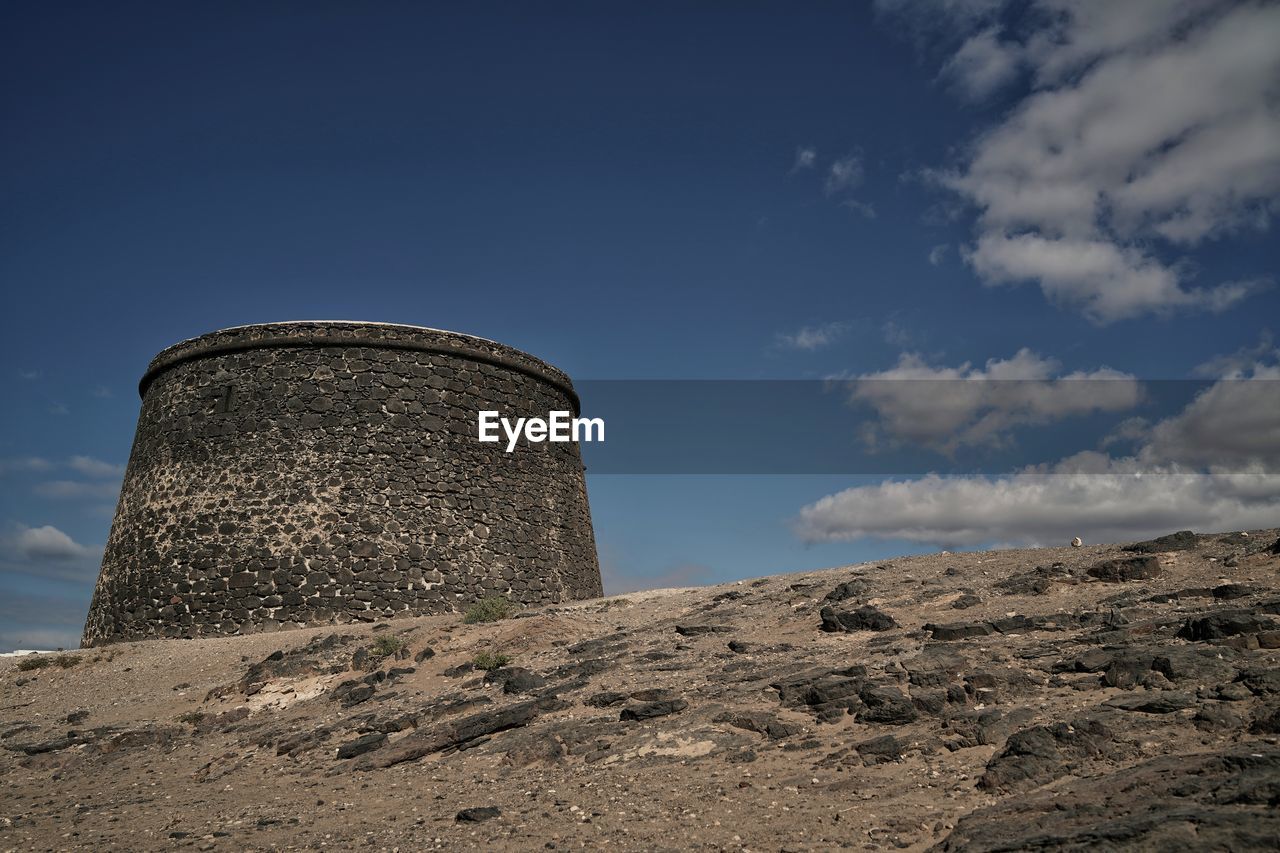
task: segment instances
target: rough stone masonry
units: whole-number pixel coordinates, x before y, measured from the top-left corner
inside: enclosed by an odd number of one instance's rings
[[[224,329],[169,347],[154,358],[139,385],[143,408],[83,637],[85,647],[124,640],[221,635],[452,610],[490,594],[530,603],[596,597],[602,589],[579,448],[575,443],[523,444],[512,453],[476,439],[476,412],[487,408],[529,417],[557,410],[578,411],[578,399],[567,375],[530,355],[482,338],[412,326],[354,322],[287,322]]]

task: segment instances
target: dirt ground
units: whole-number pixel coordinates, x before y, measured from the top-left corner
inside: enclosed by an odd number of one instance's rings
[[[467,624],[454,614],[206,640],[129,643],[50,656],[40,669],[21,658],[0,661],[0,850],[475,849],[759,850],[1279,849],[1280,832],[1280,559],[1276,529],[1168,539],[1135,552],[1112,546],[938,554],[692,589],[654,591],[530,610],[493,623]],[[475,666],[485,655],[511,658],[490,672]]]

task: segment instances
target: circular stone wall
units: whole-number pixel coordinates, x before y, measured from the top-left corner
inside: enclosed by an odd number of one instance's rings
[[[601,596],[601,583],[579,451],[576,443],[521,443],[508,455],[505,444],[477,441],[477,411],[491,408],[510,418],[548,415],[549,410],[579,411],[568,376],[523,352],[480,338],[411,326],[339,322],[291,322],[226,329],[175,345],[155,357],[140,384],[142,403],[134,444],[82,640],[88,646],[123,640],[217,635],[454,610],[484,596],[499,595],[527,604]]]

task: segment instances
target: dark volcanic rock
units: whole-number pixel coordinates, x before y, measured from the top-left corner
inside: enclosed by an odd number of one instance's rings
[[[920,712],[925,714],[934,715],[942,713],[948,703],[947,693],[942,690],[922,690],[917,688],[910,691],[911,698],[913,706]]]
[[[820,615],[822,620],[821,631],[828,632],[882,631],[898,627],[897,622],[889,615],[872,606],[863,606],[851,611],[839,610],[831,606],[821,608]]]
[[[1139,693],[1117,697],[1107,702],[1107,706],[1122,710],[1152,714],[1169,714],[1195,706],[1194,700],[1184,694],[1165,692]]]
[[[665,716],[683,711],[688,707],[688,703],[681,699],[674,699],[640,703],[626,708],[621,711],[619,719],[623,721],[640,721]]]
[[[1199,730],[1208,732],[1217,731],[1235,731],[1243,728],[1245,720],[1224,705],[1211,703],[1198,709],[1192,720],[1193,725]]]
[[[1222,600],[1233,600],[1239,598],[1247,597],[1265,591],[1262,589],[1253,585],[1243,584],[1234,584],[1229,584],[1221,585],[1212,589],[1212,594],[1215,599]]]
[[[629,695],[625,693],[614,691],[605,691],[594,694],[583,701],[583,704],[591,707],[602,708],[624,703],[628,700]]]
[[[547,680],[541,676],[527,669],[519,667],[504,667],[487,672],[484,680],[486,684],[499,684],[505,694],[517,694],[530,692],[546,686]]]
[[[1197,618],[1189,618],[1178,632],[1177,637],[1193,641],[1211,641],[1244,634],[1254,634],[1264,631],[1275,630],[1278,626],[1272,620],[1259,616],[1249,610],[1232,610],[1208,614]]]
[[[479,713],[455,721],[441,723],[424,730],[420,729],[398,741],[371,759],[357,765],[357,769],[364,770],[389,767],[402,762],[414,760],[433,753],[464,747],[477,740],[506,730],[526,725],[535,719],[543,709],[539,700],[521,702],[498,710]]]
[[[1169,680],[1177,682],[1186,680],[1202,682],[1232,678],[1236,672],[1238,656],[1234,651],[1198,648],[1182,648],[1171,646],[1160,650],[1152,662],[1152,669],[1165,675]]]
[[[605,672],[618,667],[618,662],[600,658],[591,658],[585,660],[575,661],[559,666],[548,675],[549,679],[580,678],[585,678]]]
[[[1237,681],[1245,686],[1256,696],[1270,696],[1280,694],[1280,668],[1250,667],[1241,672],[1237,677]]]
[[[913,722],[918,719],[919,715],[911,699],[894,688],[868,685],[859,692],[859,698],[865,707],[857,715],[858,722],[892,725],[902,725]]]
[[[5,744],[5,748],[12,751],[21,751],[28,755],[34,755],[58,751],[96,740],[100,735],[99,731],[91,730],[86,731],[76,730],[69,730],[63,735],[45,740],[20,743]]]
[[[1043,617],[1030,617],[1023,615],[1015,615],[991,620],[990,624],[993,629],[1000,633],[1010,633],[1031,630],[1037,630],[1045,626],[1047,619]]]
[[[802,727],[794,724],[781,721],[773,715],[759,712],[725,712],[714,718],[714,722],[725,723],[734,727],[764,735],[771,739],[776,740],[782,739],[800,732]]]
[[[346,691],[341,700],[344,707],[351,707],[367,700],[374,694],[375,688],[370,684],[359,683]]]
[[[907,669],[909,682],[914,686],[944,688],[956,680],[970,666],[967,658],[947,647],[934,646],[926,648],[923,653],[904,662]]]
[[[1131,652],[1121,651],[1114,655],[1102,674],[1102,682],[1105,686],[1125,689],[1129,689],[1141,684],[1143,680],[1152,670],[1154,655],[1139,651]]]
[[[249,708],[243,706],[216,714],[205,714],[193,725],[194,734],[202,735],[218,731],[225,731],[234,728],[235,724],[249,717],[250,713]]]
[[[1091,649],[1075,657],[1058,662],[1052,668],[1054,672],[1102,673],[1102,685],[1127,689],[1143,683],[1152,672],[1158,672],[1171,682],[1188,681],[1199,683],[1228,680],[1234,678],[1237,670],[1237,651],[1214,648],[1142,645],[1128,645]]]
[[[595,657],[605,655],[624,650],[626,645],[623,635],[616,634],[608,636],[581,641],[567,647],[566,651],[572,656],[581,657]]]
[[[320,638],[314,639],[303,647],[286,651],[278,650],[248,669],[237,686],[244,695],[254,695],[274,678],[298,677],[342,671],[345,667],[335,662],[334,658],[351,637],[338,634],[330,634]]]
[[[1274,850],[1280,837],[1280,809],[1275,808],[1280,790],[1280,748],[1250,744],[1207,755],[1169,755],[1029,796],[1011,797],[962,817],[949,837],[934,849],[942,853],[957,853],[961,851],[1088,850],[1201,851]]]
[[[1078,761],[1088,757],[1097,757],[1110,753],[1115,738],[1108,728],[1097,720],[1083,719],[1072,722],[1033,727],[1019,731],[1010,736],[1004,748],[988,762],[986,771],[977,784],[981,789],[1005,791],[1024,790],[1044,784],[1068,773]]]
[[[329,727],[321,727],[301,732],[293,732],[282,737],[275,745],[276,755],[297,754],[313,748],[330,736],[333,732]]]
[[[1145,600],[1154,603],[1168,603],[1182,599],[1199,598],[1208,598],[1213,596],[1213,589],[1206,587],[1195,587],[1191,588],[1186,588],[1171,592],[1157,594]]]
[[[1243,684],[1238,682],[1233,682],[1228,684],[1220,684],[1215,688],[1213,698],[1223,701],[1233,702],[1238,701],[1245,701],[1251,699],[1253,696],[1252,692]]]
[[[1044,595],[1052,589],[1052,579],[1065,577],[1066,572],[1061,563],[1059,563],[1049,567],[1039,566],[1030,571],[1017,574],[995,583],[993,587],[1008,595]]]
[[[716,633],[730,633],[734,630],[732,627],[720,625],[676,625],[675,631],[682,636],[698,636]]]
[[[885,735],[856,745],[855,749],[865,765],[869,766],[892,762],[901,759],[903,754],[903,742],[891,735]]]
[[[0,726],[0,740],[7,740],[21,733],[26,732],[36,731],[40,728],[38,724],[27,721],[15,721]]]
[[[116,726],[102,726],[87,730],[67,730],[60,736],[40,741],[4,744],[5,749],[32,756],[61,751],[71,747],[103,753],[109,753],[117,750],[153,746],[168,746],[179,736],[180,727],[148,723],[132,728],[123,728]]]
[[[1132,651],[1127,646],[1119,649],[1109,648],[1091,649],[1073,658],[1063,660],[1053,666],[1053,672],[1104,672],[1117,657],[1126,656]]]
[[[337,759],[349,759],[382,747],[387,739],[386,733],[377,732],[364,735],[350,742],[340,745],[337,750]]]
[[[964,593],[952,602],[951,608],[956,609],[966,609],[970,607],[976,606],[982,603],[981,599],[978,595],[971,593]]]
[[[1033,676],[1022,669],[1010,667],[989,667],[978,672],[966,675],[964,679],[966,691],[980,701],[1005,700],[1034,692],[1042,686],[1042,679]]]
[[[990,624],[983,622],[962,623],[928,624],[924,627],[930,631],[933,639],[945,641],[950,641],[987,636],[994,633],[994,629]]]
[[[1254,734],[1280,734],[1280,705],[1276,705],[1262,711],[1249,727],[1249,731]],[[1277,787],[1277,794],[1280,794],[1280,787]]]
[[[484,807],[474,807],[463,809],[456,814],[455,818],[456,822],[471,823],[481,822],[501,816],[501,811],[498,807],[486,806]]]
[[[974,735],[978,745],[991,745],[1004,744],[1013,733],[1033,719],[1034,714],[1029,708],[1021,707],[1005,712],[998,708],[991,708],[976,712]]]
[[[675,691],[669,688],[657,687],[659,688],[649,688],[633,691],[629,694],[630,698],[643,702],[652,702],[672,700],[680,698],[679,694]]]
[[[1196,547],[1198,543],[1198,537],[1191,530],[1185,530],[1125,546],[1123,550],[1135,553],[1150,554],[1154,553],[1178,551],[1191,549]]]
[[[812,710],[822,722],[831,722],[862,707],[862,702],[858,694],[866,683],[866,670],[861,664],[841,670],[813,671],[770,684],[779,693],[779,700],[785,707]]]
[[[472,662],[467,661],[451,667],[447,668],[442,673],[445,677],[452,678],[460,677],[475,671],[475,667]]]
[[[865,579],[853,579],[839,584],[825,596],[824,600],[835,602],[856,598],[866,595],[871,589],[871,583]]]
[[[1156,578],[1162,573],[1158,558],[1150,555],[1136,557],[1120,558],[1103,561],[1089,568],[1087,574],[1100,580],[1113,583]]]

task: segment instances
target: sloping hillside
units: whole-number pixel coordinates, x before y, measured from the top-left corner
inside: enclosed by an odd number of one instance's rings
[[[472,624],[447,616],[210,640],[126,644],[53,656],[0,661],[0,849],[511,849],[728,850],[929,849],[1276,849],[1280,844],[1280,550],[1272,531],[1169,537],[1128,551],[1112,546],[933,555],[694,589],[656,591],[528,611],[500,622]]]

